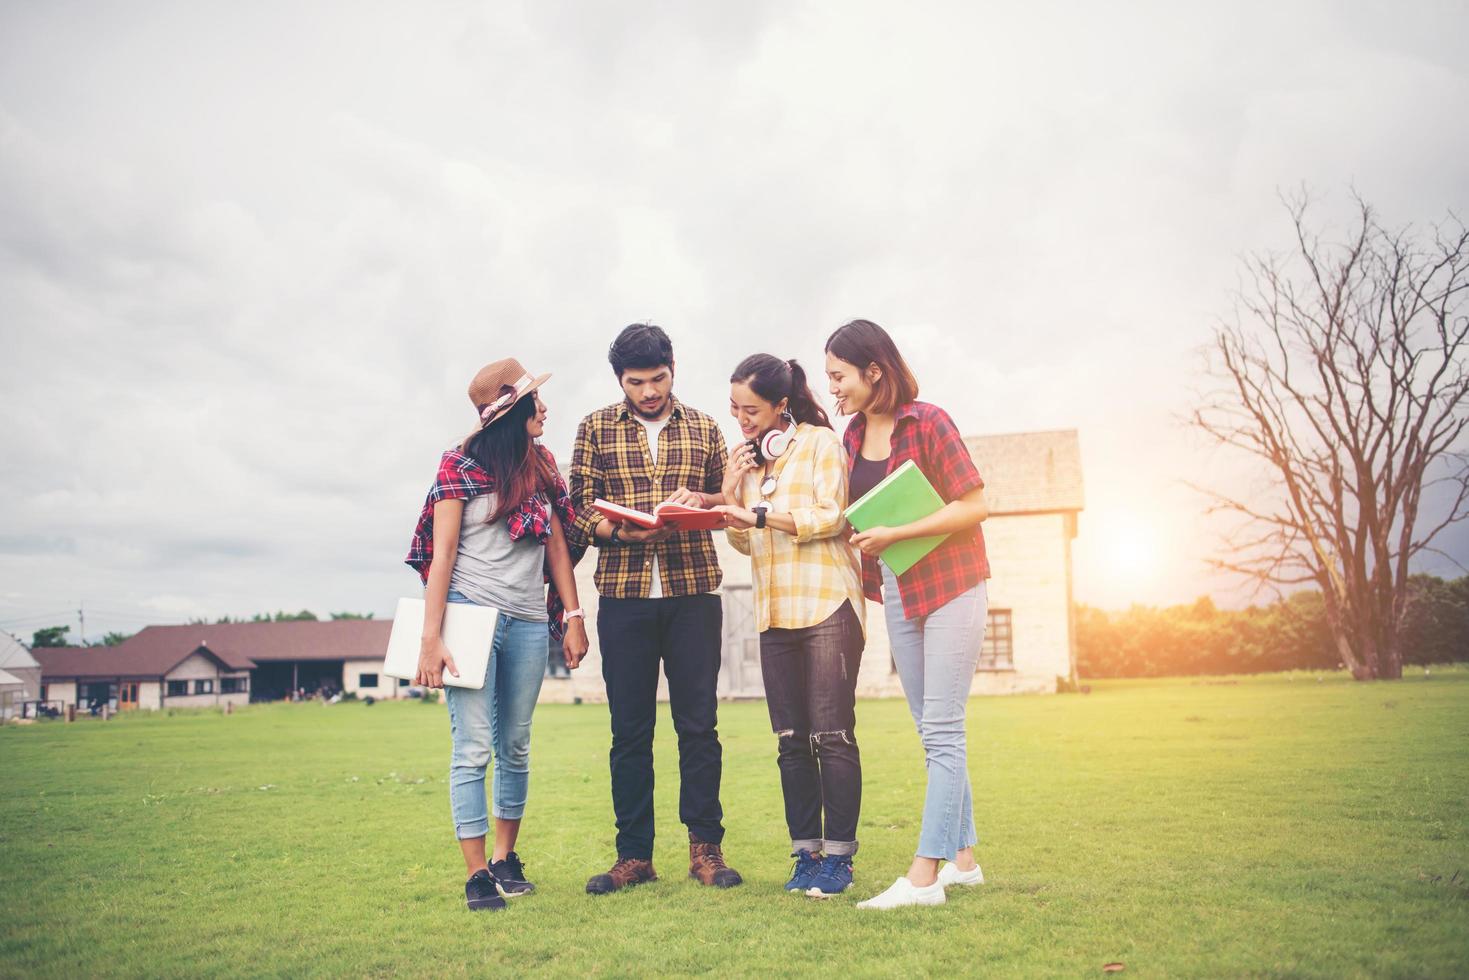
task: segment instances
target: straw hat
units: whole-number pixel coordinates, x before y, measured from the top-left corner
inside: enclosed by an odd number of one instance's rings
[[[499,417],[507,412],[522,398],[536,390],[551,377],[550,373],[532,377],[516,359],[508,358],[486,365],[476,374],[468,388],[469,398],[480,418],[479,424],[462,442],[467,442]]]

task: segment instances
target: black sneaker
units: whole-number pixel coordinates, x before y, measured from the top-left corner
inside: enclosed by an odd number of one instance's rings
[[[506,902],[498,890],[494,876],[487,870],[481,869],[473,874],[466,883],[465,890],[467,906],[470,911],[489,910],[497,910],[506,908]]]
[[[515,852],[511,850],[503,860],[490,863],[490,870],[496,881],[500,895],[506,898],[511,898],[535,892],[535,886],[526,879],[523,863]]]

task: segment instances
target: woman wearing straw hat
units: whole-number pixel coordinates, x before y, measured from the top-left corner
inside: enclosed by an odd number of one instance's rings
[[[548,659],[548,635],[561,641],[568,668],[576,668],[589,647],[573,574],[573,561],[562,530],[572,519],[570,500],[552,454],[536,442],[544,430],[546,408],[536,391],[551,375],[532,376],[513,358],[489,364],[474,377],[468,391],[480,423],[459,445],[445,452],[419,518],[407,563],[419,572],[426,586],[424,630],[416,683],[440,688],[445,671],[457,677],[457,668],[439,633],[448,601],[491,606],[500,612],[483,689],[445,687],[453,742],[450,775],[450,806],[467,870],[466,901],[471,910],[505,908],[505,899],[533,892],[515,848],[527,797],[531,719]],[[494,843],[488,855],[486,841],[490,827],[484,776],[493,753]]]

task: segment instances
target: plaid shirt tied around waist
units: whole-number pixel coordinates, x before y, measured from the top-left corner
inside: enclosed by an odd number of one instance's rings
[[[953,420],[942,408],[915,400],[897,408],[886,472],[890,473],[911,458],[947,504],[985,485]],[[926,616],[991,576],[982,529],[977,524],[973,529],[956,532],[897,579],[906,620]],[[858,412],[846,428],[842,439],[848,455],[849,477],[859,455],[866,427],[866,416]],[[862,555],[863,590],[867,597],[882,603],[882,571],[876,559]]]
[[[586,416],[577,428],[570,470],[570,494],[576,517],[567,532],[574,546],[603,545],[595,537],[595,526],[605,518],[591,506],[599,498],[649,513],[680,487],[717,495],[721,489],[728,455],[722,434],[712,418],[675,400],[665,428],[660,432],[656,467],[652,462],[647,443],[647,432],[625,400]],[[647,598],[651,588],[654,557],[661,573],[662,595],[670,597],[713,592],[721,583],[721,573],[710,531],[683,531],[655,544],[629,543],[609,544],[599,547],[595,583],[600,595],[612,598]]]

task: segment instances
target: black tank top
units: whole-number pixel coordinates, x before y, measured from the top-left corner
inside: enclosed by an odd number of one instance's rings
[[[888,460],[873,461],[862,456],[859,451],[849,482],[849,503],[854,503],[871,490],[886,477]]]

